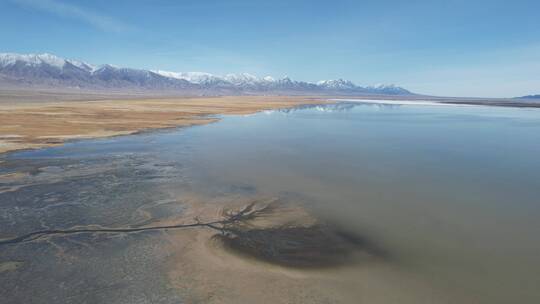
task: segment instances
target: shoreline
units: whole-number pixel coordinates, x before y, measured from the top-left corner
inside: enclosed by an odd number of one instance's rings
[[[324,98],[287,96],[232,96],[228,97],[190,97],[105,100],[95,101],[50,101],[46,102],[13,104],[0,103],[0,119],[3,123],[0,127],[0,156],[10,152],[43,148],[61,145],[71,140],[104,138],[142,133],[148,131],[208,124],[220,120],[212,115],[243,115],[256,113],[262,111],[289,108],[310,104],[327,104],[332,102]]]
[[[208,124],[221,120],[211,116],[220,115],[245,115],[267,110],[283,109],[312,104],[328,104],[346,101],[361,101],[385,104],[418,104],[448,106],[483,106],[529,108],[540,108],[540,103],[503,100],[493,100],[457,98],[443,98],[420,96],[405,97],[393,96],[259,96],[169,97],[134,96],[123,98],[112,96],[108,99],[94,99],[93,98],[67,100],[56,97],[40,101],[18,101],[0,98],[0,139],[0,156],[13,152],[59,146],[72,140],[106,138],[128,135],[133,135],[149,131]]]

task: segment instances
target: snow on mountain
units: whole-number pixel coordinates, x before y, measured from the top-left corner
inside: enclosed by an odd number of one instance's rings
[[[236,85],[253,84],[260,82],[260,80],[255,76],[248,73],[243,73],[239,74],[228,74],[224,76],[224,80]]]
[[[366,87],[366,89],[373,91],[378,91],[386,93],[384,94],[388,94],[401,95],[409,94],[411,93],[407,90],[401,87],[397,86],[393,84],[381,84],[379,85]]]
[[[318,85],[322,87],[334,89],[353,89],[356,87],[351,81],[340,79],[336,79],[338,80],[325,80],[317,82],[317,86]]]
[[[218,76],[213,74],[202,72],[173,72],[161,70],[153,70],[153,72],[166,77],[178,79],[182,79],[196,84],[217,84],[215,83],[227,84],[236,86],[249,85],[265,84],[277,82],[274,78],[270,76],[266,76],[262,78],[259,78],[253,75],[247,73],[237,74],[228,74],[224,76]]]
[[[15,65],[19,62],[23,63],[27,65],[36,66],[44,64],[59,68],[63,68],[66,61],[56,56],[49,54],[28,54],[26,55],[10,53],[0,53],[0,66],[4,67],[9,66]]]
[[[219,77],[209,73],[201,72],[174,72],[159,70],[153,70],[153,72],[166,77],[185,80],[197,84],[208,84],[223,81],[223,79]]]
[[[0,67],[4,68],[9,66],[13,66],[19,63],[24,65],[31,66],[35,66],[46,65],[60,69],[63,69],[66,64],[70,64],[79,68],[89,71],[95,70],[95,67],[89,64],[82,62],[74,60],[64,59],[51,54],[46,53],[40,54],[27,54],[5,53],[0,53]]]
[[[231,74],[220,76],[202,72],[175,72],[160,70],[149,70],[122,68],[107,64],[97,67],[90,64],[74,60],[65,59],[49,54],[28,54],[0,53],[0,73],[1,79],[12,78],[21,83],[76,87],[101,88],[119,88],[189,90],[200,91],[206,94],[241,94],[245,93],[252,94],[260,93],[295,94],[382,94],[403,95],[412,93],[402,88],[394,85],[383,85],[364,87],[356,85],[350,81],[342,79],[321,81],[314,83],[293,80],[286,76],[279,79],[267,76],[261,78],[247,73]]]

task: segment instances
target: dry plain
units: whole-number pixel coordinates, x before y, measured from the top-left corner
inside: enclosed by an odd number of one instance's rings
[[[28,96],[29,102],[22,102],[18,100],[27,96],[12,98],[16,102],[10,102],[9,97],[3,97],[0,108],[0,153],[14,150],[39,148],[61,144],[67,140],[87,138],[105,137],[137,133],[145,130],[196,125],[210,123],[218,120],[214,115],[229,114],[248,114],[267,109],[287,108],[312,103],[326,103],[321,99],[307,97],[261,96],[207,97],[192,97],[152,98],[130,97],[126,99],[103,99],[87,101],[83,100],[70,100],[56,101],[58,97],[41,97],[42,101]],[[86,98],[96,98],[94,95]]]

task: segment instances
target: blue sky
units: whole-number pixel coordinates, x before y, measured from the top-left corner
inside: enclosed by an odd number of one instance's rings
[[[361,85],[394,83],[420,93],[451,96],[482,96],[503,97],[540,93],[540,1],[461,0],[357,1],[284,1],[226,0],[218,1],[110,0],[78,1],[56,0],[0,0],[0,52],[38,53],[47,52],[63,57],[83,60],[94,64],[109,63],[121,66],[178,71],[203,71],[218,74],[246,72],[260,76],[288,77],[309,81],[325,79],[345,78]]]

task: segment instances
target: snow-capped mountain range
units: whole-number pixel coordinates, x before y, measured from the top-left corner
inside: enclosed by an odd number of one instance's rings
[[[98,66],[79,61],[61,58],[50,54],[26,54],[0,53],[0,83],[19,86],[39,86],[90,89],[162,90],[193,94],[329,94],[344,95],[365,94],[406,95],[413,94],[405,89],[392,85],[369,86],[365,87],[355,85],[350,81],[341,79],[335,80],[326,80],[313,83],[293,80],[287,77],[277,79],[269,76],[260,78],[250,74],[245,73],[220,76],[202,72],[174,72],[159,70],[149,70],[122,68],[107,64]]]

